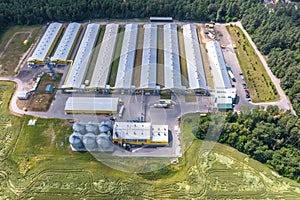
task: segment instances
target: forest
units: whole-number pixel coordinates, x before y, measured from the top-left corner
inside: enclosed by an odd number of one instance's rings
[[[300,182],[300,122],[299,118],[286,112],[279,110],[277,106],[270,106],[265,110],[259,107],[255,107],[252,111],[246,110],[239,115],[228,111],[221,134],[218,141],[221,143],[227,144],[257,160],[268,165],[281,175],[295,180]],[[198,122],[198,126],[193,127],[193,134],[200,139],[205,139],[209,126],[213,127],[214,121],[220,121],[217,115],[212,115],[210,116],[200,118]]]

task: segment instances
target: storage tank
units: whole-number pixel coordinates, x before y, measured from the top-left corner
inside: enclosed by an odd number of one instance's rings
[[[96,136],[92,133],[87,133],[86,135],[82,136],[83,143],[85,147],[88,151],[92,151],[97,150]]]
[[[110,128],[111,130],[113,126],[112,124],[112,121],[110,120],[108,120],[103,123]]]
[[[110,131],[110,127],[109,127],[103,123],[102,125],[102,122],[99,126],[99,129],[100,133],[108,133],[106,132]]]
[[[77,132],[81,134],[86,134],[86,132],[85,125],[77,122],[76,121],[73,125],[73,128],[74,132]]]
[[[98,146],[98,150],[101,152],[112,152],[114,150],[110,135],[105,134],[101,133],[102,134],[98,135],[96,141]]]
[[[84,148],[84,146],[82,142],[82,136],[78,133],[74,132],[76,133],[73,133],[73,134],[69,136],[69,140],[71,147],[78,151],[83,150]]]
[[[98,125],[90,122],[87,124],[86,123],[85,129],[86,127],[86,131],[90,133],[99,134],[99,132]]]

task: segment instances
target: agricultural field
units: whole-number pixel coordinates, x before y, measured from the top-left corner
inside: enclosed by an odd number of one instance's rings
[[[187,150],[177,164],[173,164],[156,171],[145,173],[132,173],[119,171],[98,161],[89,153],[77,153],[70,151],[67,138],[71,132],[69,123],[65,120],[49,119],[37,119],[35,126],[28,126],[28,121],[34,118],[29,116],[17,117],[11,115],[8,110],[8,104],[15,87],[14,83],[6,82],[0,82],[1,111],[1,133],[0,178],[0,199],[97,199],[101,198],[108,199],[118,199],[124,196],[128,199],[190,199],[194,198],[201,199],[277,199],[297,199],[300,194],[300,184],[285,178],[281,177],[267,167],[232,148],[221,144],[216,144],[210,152],[203,148],[206,142],[194,139],[192,143],[184,143],[194,137],[192,133],[193,127],[198,124],[199,114],[186,115],[181,119],[182,139],[183,147]],[[134,165],[151,168],[152,165],[138,165],[142,163],[148,164],[149,160],[134,158],[123,159]]]
[[[35,43],[38,38],[42,33],[43,30],[41,26],[14,26],[8,30],[1,36],[0,45],[0,76],[12,76],[16,74],[18,70],[18,64],[24,61],[25,57],[25,54],[30,47]],[[23,44],[24,40],[28,40],[28,43],[25,45]]]
[[[244,76],[246,82],[250,92],[252,101],[255,103],[262,102],[270,102],[274,101],[279,100],[279,96],[277,91],[275,87],[255,51],[242,31],[239,27],[230,25],[226,27],[232,39],[236,46],[236,54]]]

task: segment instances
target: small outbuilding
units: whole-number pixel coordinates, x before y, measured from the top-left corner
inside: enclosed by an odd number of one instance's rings
[[[21,91],[17,93],[17,98],[20,100],[27,100],[28,99],[30,95],[29,96],[29,92],[25,91]]]
[[[53,93],[55,88],[53,85],[49,84],[50,85],[47,85],[45,90],[47,94],[48,93]]]

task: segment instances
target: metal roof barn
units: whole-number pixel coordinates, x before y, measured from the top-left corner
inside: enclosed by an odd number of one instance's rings
[[[96,63],[91,80],[90,85],[90,87],[101,88],[105,88],[105,87],[107,83],[110,71],[110,68],[114,58],[114,54],[117,42],[119,25],[117,24],[107,24],[106,27],[105,33],[101,44]]]
[[[65,109],[64,109],[67,114],[74,113],[81,113],[100,114],[106,114],[117,113],[118,109],[119,98],[115,98],[103,97],[104,98],[98,97],[69,97],[67,100],[65,105]]]
[[[79,34],[81,26],[81,24],[77,23],[70,23],[67,28],[56,50],[54,55],[51,58],[51,62],[53,62],[59,64],[67,64],[67,61],[72,51],[72,49],[77,38]]]
[[[60,35],[62,31],[62,24],[60,23],[55,22],[50,24],[42,38],[38,44],[31,57],[28,58],[28,63],[33,63],[44,64],[45,62],[45,58],[48,57],[52,50]]]
[[[132,86],[133,71],[135,59],[135,54],[137,42],[138,26],[137,24],[127,24],[125,27],[124,37],[121,52],[116,79],[115,88],[130,89]]]
[[[211,41],[206,43],[206,48],[208,52],[208,54],[210,65],[212,69],[211,72],[212,72],[215,90],[219,97],[228,97],[235,98],[236,94],[236,88],[233,88],[227,70],[226,65],[221,48],[219,42],[213,41]]]
[[[175,24],[167,24],[165,25],[164,26],[164,88],[167,89],[182,89],[181,76],[180,62],[179,55],[179,49],[178,40],[177,25]]]
[[[201,52],[198,39],[196,26],[192,24],[187,24],[183,26],[183,34],[184,40],[185,54],[187,66],[188,77],[189,85],[189,89],[206,89],[207,87],[206,79],[204,71]]]
[[[80,88],[87,70],[89,61],[91,57],[93,48],[96,42],[100,26],[99,24],[88,24],[84,35],[74,61],[72,65],[71,65],[64,84],[63,87],[66,88]]]
[[[140,89],[156,89],[156,81],[157,61],[157,36],[158,38],[157,31],[157,25],[155,24],[148,24],[144,25],[144,39],[143,48],[142,61],[141,72],[140,85]]]

